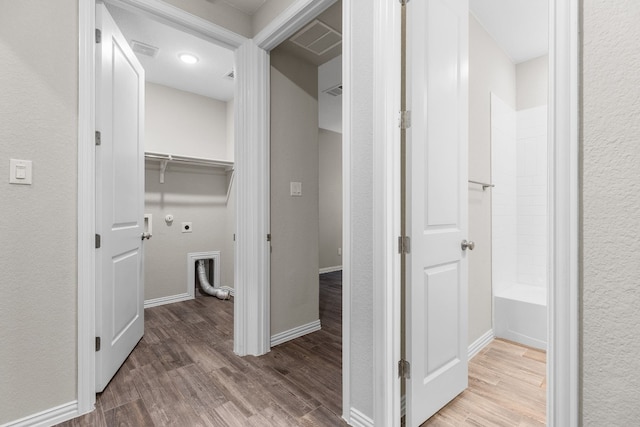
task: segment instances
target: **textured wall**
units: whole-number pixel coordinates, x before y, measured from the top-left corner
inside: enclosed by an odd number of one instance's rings
[[[77,203],[77,75],[78,23],[77,0],[24,0],[20,1],[0,0],[0,219],[0,359],[0,425],[5,423],[76,400],[76,375]],[[33,160],[33,186],[9,185],[9,158]]]
[[[469,179],[486,182],[491,180],[491,141],[490,96],[493,92],[510,107],[515,108],[516,98],[516,78],[515,67],[511,61],[473,16],[469,17]],[[476,243],[476,247],[469,257],[469,345],[492,328],[491,247],[491,199],[492,191],[483,191],[479,185],[469,185],[469,238]]]
[[[342,266],[342,256],[338,254],[338,248],[342,248],[342,134],[319,128],[318,141],[319,155],[319,268]]]
[[[271,227],[271,331],[272,335],[319,320],[318,234],[319,230],[318,179],[318,101],[295,83],[300,79],[290,77],[296,73],[313,81],[313,87],[317,88],[317,67],[300,61],[293,67],[280,67],[286,74],[271,66]],[[291,181],[302,183],[302,197],[293,197],[289,194]],[[285,64],[292,65],[296,63],[295,58]]]
[[[349,134],[343,134],[350,153],[350,164],[346,165],[349,171],[350,201],[350,225],[351,239],[350,262],[351,281],[350,285],[351,299],[351,318],[350,331],[351,365],[349,369],[351,380],[351,406],[369,417],[373,417],[373,279],[373,235],[373,149],[372,145],[373,133],[373,45],[372,40],[374,3],[369,0],[351,0],[351,15],[349,24],[351,41],[351,81],[344,82],[351,85],[352,96],[351,112],[351,129]]]
[[[583,265],[582,337],[583,357],[583,425],[588,426],[608,425],[613,426],[637,425],[640,415],[640,363],[637,358],[640,351],[640,259],[640,239],[636,236],[640,225],[640,144],[638,138],[640,134],[640,25],[640,3],[634,0],[585,0],[583,6],[584,19],[583,82]]]

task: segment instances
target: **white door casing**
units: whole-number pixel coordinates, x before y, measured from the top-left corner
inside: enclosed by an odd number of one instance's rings
[[[96,149],[96,231],[101,237],[101,244],[96,255],[96,334],[100,338],[101,348],[96,353],[96,391],[102,391],[141,338],[144,330],[144,313],[143,246],[141,237],[144,230],[144,151],[143,140],[144,118],[144,71],[104,5],[99,3],[96,7],[96,24],[101,33],[101,42],[96,45],[96,129],[101,135],[101,143]]]
[[[407,258],[406,340],[406,358],[411,364],[410,378],[407,382],[407,426],[418,426],[466,388],[468,383],[467,336],[468,332],[467,271],[467,253],[461,248],[461,241],[468,239],[467,201],[468,35],[468,0],[431,0],[408,3],[407,95],[408,107],[412,115],[412,124],[407,133],[407,232],[411,240],[410,252]]]

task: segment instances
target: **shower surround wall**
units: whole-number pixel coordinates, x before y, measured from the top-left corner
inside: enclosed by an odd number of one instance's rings
[[[493,94],[491,100],[492,158],[492,178],[494,185],[492,203],[493,251],[492,264],[494,303],[494,322],[496,335],[541,348],[546,346],[547,228],[547,107],[543,106],[516,111]]]

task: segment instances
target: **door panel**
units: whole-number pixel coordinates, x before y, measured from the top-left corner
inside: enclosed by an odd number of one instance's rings
[[[408,233],[411,239],[411,252],[407,257],[406,359],[411,363],[411,377],[407,381],[407,426],[418,426],[466,388],[468,383],[467,360],[467,256],[461,247],[461,241],[467,238],[467,81],[468,7],[467,0],[432,0],[408,3],[408,107],[412,112],[412,125],[407,134],[407,217]]]
[[[97,249],[96,262],[96,331],[101,340],[101,349],[96,354],[96,388],[98,392],[103,390],[141,338],[144,330],[143,248],[141,236],[144,230],[144,149],[143,144],[144,72],[104,5],[98,4],[96,8],[96,22],[102,33],[102,42],[96,45],[96,130],[101,131],[101,145],[96,147],[96,221],[97,233],[101,235],[101,247]]]

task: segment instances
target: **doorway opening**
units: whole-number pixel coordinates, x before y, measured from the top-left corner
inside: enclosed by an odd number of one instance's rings
[[[341,318],[341,297],[336,301],[336,293],[342,294],[342,78],[341,36],[342,26],[342,1],[337,1],[269,52],[270,66],[270,285],[270,343],[272,347],[295,345],[297,339],[308,334],[320,334],[327,337],[327,355],[336,362],[340,360],[342,343],[341,328],[335,329],[335,318]],[[331,407],[338,408],[336,415],[340,415],[342,390],[333,387],[340,382],[341,374],[340,363],[334,363],[324,372],[331,381],[317,387],[327,388],[327,396],[332,396]]]

